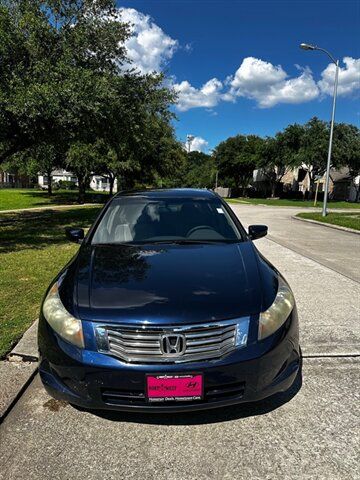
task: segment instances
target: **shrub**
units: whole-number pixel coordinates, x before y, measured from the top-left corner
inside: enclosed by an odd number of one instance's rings
[[[54,186],[56,185],[60,189],[71,190],[75,190],[77,187],[75,183],[71,181],[61,180],[60,180],[54,184]]]

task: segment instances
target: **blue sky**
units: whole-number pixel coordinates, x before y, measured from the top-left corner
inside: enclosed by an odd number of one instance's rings
[[[183,141],[189,132],[197,137],[195,148],[210,149],[226,138],[238,133],[247,134],[272,135],[290,123],[303,123],[313,116],[328,120],[330,115],[333,71],[328,58],[323,53],[300,50],[298,46],[302,41],[317,44],[331,51],[334,56],[341,59],[337,120],[359,125],[360,115],[360,2],[348,0],[259,1],[219,0],[122,0],[117,6],[125,8],[121,16],[134,24],[134,37],[127,47],[133,62],[142,71],[164,69],[179,94],[179,104],[175,109],[178,119],[175,125],[178,138]]]

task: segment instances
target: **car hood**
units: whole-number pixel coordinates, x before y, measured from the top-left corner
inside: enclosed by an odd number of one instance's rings
[[[80,249],[77,272],[75,279],[77,300],[75,310],[78,316],[85,320],[126,323],[166,323],[177,324],[210,321],[256,314],[260,312],[262,300],[261,283],[257,259],[257,252],[250,241],[234,244],[181,245],[131,246],[110,245],[84,246]]]

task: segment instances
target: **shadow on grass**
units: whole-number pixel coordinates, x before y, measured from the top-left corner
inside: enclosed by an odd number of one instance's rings
[[[40,200],[35,203],[31,203],[31,208],[36,208],[37,206],[58,205],[69,205],[78,204],[78,194],[77,190],[59,191],[54,191],[53,195],[49,196],[47,192],[47,191],[35,190],[31,191],[26,191],[22,192],[22,195]],[[86,192],[84,199],[84,203],[104,203],[108,200],[109,196],[107,193]]]
[[[266,414],[279,408],[290,401],[300,390],[302,386],[302,362],[301,362],[299,371],[292,385],[287,391],[278,393],[263,400],[251,403],[244,403],[236,405],[209,410],[181,413],[160,413],[120,412],[108,410],[89,410],[73,405],[71,406],[79,411],[85,411],[99,417],[117,422],[126,422],[150,424],[163,425],[192,425],[211,424],[234,420]]]
[[[67,226],[87,228],[91,225],[100,209],[101,208],[95,207],[78,208],[74,208],[67,210],[47,210],[36,212],[27,212],[23,211],[18,213],[4,214],[0,214],[0,253],[6,253],[24,250],[25,249],[41,249],[51,245],[68,243],[63,230]]]

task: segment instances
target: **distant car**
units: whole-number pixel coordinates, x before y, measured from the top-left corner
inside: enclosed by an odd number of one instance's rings
[[[40,375],[47,392],[54,397],[87,408],[150,411],[185,411],[211,408],[258,400],[289,388],[295,380],[300,364],[297,311],[291,289],[279,272],[258,252],[252,241],[267,234],[267,226],[251,225],[247,233],[227,204],[212,191],[191,189],[170,189],[119,193],[106,205],[84,239],[83,229],[67,228],[67,237],[81,245],[77,254],[50,285],[41,308],[39,327]]]

